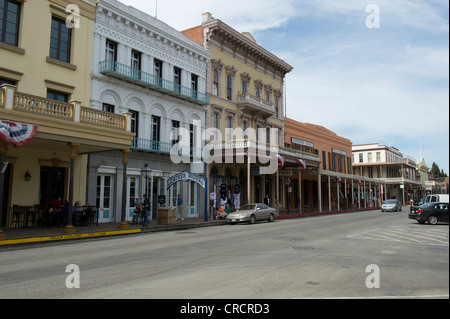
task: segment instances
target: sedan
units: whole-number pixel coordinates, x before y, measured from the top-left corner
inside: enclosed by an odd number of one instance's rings
[[[440,222],[449,222],[449,204],[447,203],[436,202],[432,202],[416,207],[410,207],[409,219],[415,219],[418,223],[423,224],[427,222],[432,225],[436,225]]]
[[[382,203],[381,210],[382,212],[387,211],[400,211],[402,210],[402,206],[400,202],[398,200],[394,199],[389,199]]]
[[[262,203],[257,203],[251,204],[242,205],[238,211],[228,214],[226,220],[231,224],[243,222],[248,222],[252,224],[259,220],[266,220],[270,222],[273,222],[277,212],[275,208],[272,208]]]

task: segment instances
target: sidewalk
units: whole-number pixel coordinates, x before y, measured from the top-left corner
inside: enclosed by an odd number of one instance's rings
[[[206,223],[203,216],[198,218],[187,218],[184,220],[177,220],[175,225],[158,225],[156,220],[151,222],[145,228],[141,225],[133,225],[127,224],[128,229],[119,229],[119,223],[106,223],[97,225],[85,226],[75,226],[76,234],[63,234],[63,228],[56,227],[7,229],[3,231],[5,238],[0,240],[0,247],[22,244],[69,240],[89,238],[135,234],[168,231],[173,231],[204,227],[225,225],[228,223],[224,220],[209,219]],[[375,210],[378,208],[369,208],[365,209],[358,209],[317,213],[307,213],[301,214],[297,211],[293,211],[281,210],[277,220],[283,220],[291,218],[299,218],[324,215],[355,212],[360,211],[366,211]]]

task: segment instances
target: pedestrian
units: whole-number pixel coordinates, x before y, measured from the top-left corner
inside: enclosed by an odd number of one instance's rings
[[[144,218],[143,225],[144,227],[148,225],[148,213],[150,205],[150,201],[146,194],[144,194],[143,209]]]
[[[265,199],[264,197],[264,204],[267,204],[265,205],[270,206],[270,200],[269,195],[266,195]]]
[[[184,220],[183,213],[183,199],[180,194],[178,194],[177,209],[177,216],[178,214],[180,215],[180,219],[183,220]]]

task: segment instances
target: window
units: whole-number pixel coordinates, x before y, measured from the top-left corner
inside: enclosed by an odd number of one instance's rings
[[[179,131],[180,123],[181,122],[172,120],[172,135],[171,139],[172,141],[172,145],[178,144],[180,140],[179,135]]]
[[[232,117],[228,116],[226,119],[226,140],[229,141],[233,139],[233,136]]]
[[[103,103],[102,106],[102,110],[105,112],[114,113],[115,109],[114,105]]]
[[[229,75],[227,75],[227,100],[232,101],[232,77]]]
[[[277,96],[275,99],[275,114],[276,118],[279,118],[280,114],[279,113],[279,99]]]
[[[261,92],[260,88],[256,87],[255,90],[255,95],[257,98],[261,98]]]
[[[138,137],[139,123],[139,112],[131,110],[129,110],[129,112],[131,115],[131,132],[136,134],[136,138]]]
[[[163,62],[155,59],[154,61],[153,72],[155,79],[156,83],[158,86],[162,86],[162,72]]]
[[[174,75],[175,91],[179,93],[181,92],[181,69],[174,67]]]
[[[18,41],[20,18],[20,12],[21,4],[15,1],[9,0],[0,0],[0,41],[13,46],[18,46]]]
[[[326,152],[324,151],[322,151],[322,156],[323,166],[323,170],[326,170],[327,169],[326,160]]]
[[[14,81],[2,78],[0,78],[0,86],[4,84],[7,84],[11,85],[16,86],[16,82]]]
[[[214,135],[213,139],[214,141],[218,141],[219,139],[220,126],[219,125],[219,118],[218,113],[214,112],[212,116],[212,123],[214,130]]]
[[[247,83],[243,81],[242,82],[241,84],[242,94],[246,94],[247,92]]]
[[[193,74],[191,76],[191,82],[192,96],[193,98],[197,98],[198,84],[198,76]]]
[[[63,93],[55,91],[49,90],[47,92],[47,99],[58,100],[56,101],[64,102],[68,103],[69,98],[68,94]]]
[[[152,116],[152,141],[155,142],[159,142],[160,140],[160,117],[154,116]]]
[[[114,42],[110,40],[106,40],[106,52],[105,57],[107,61],[112,61],[116,62],[117,60],[117,43]]]
[[[219,71],[215,69],[213,71],[213,94],[217,96],[219,95]]]
[[[359,163],[363,163],[364,162],[363,157],[363,153],[359,153]]]
[[[136,51],[132,50],[131,57],[131,63],[132,73],[132,77],[136,79],[140,79],[141,77],[141,71],[140,73],[141,67],[141,53]]]
[[[376,152],[376,162],[381,162],[381,153],[380,152]]]
[[[50,57],[70,64],[71,37],[71,31],[66,25],[65,21],[54,17],[52,18],[51,29],[50,54]]]
[[[372,161],[372,153],[370,152],[366,155],[368,155],[368,163],[371,163]]]

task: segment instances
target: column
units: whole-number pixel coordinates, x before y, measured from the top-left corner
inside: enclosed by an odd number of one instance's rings
[[[331,179],[329,174],[328,177],[328,192],[329,208],[330,213],[332,209],[331,204]]]
[[[77,157],[77,154],[76,149],[81,145],[79,144],[71,143],[67,143],[71,151],[70,157],[71,161],[70,171],[69,188],[69,198],[68,223],[66,227],[64,228],[63,233],[68,234],[72,234],[76,232],[76,231],[72,224],[73,222],[73,202],[74,180],[74,162]]]
[[[321,183],[321,175],[319,171],[318,176],[318,196],[319,208],[319,212],[322,212],[322,200]]]
[[[123,161],[122,159],[123,167],[123,174],[122,193],[122,197],[121,218],[121,222],[118,227],[120,229],[128,229],[128,225],[126,222],[126,213],[127,191],[127,174],[128,156],[131,151],[129,149],[125,149],[121,151],[123,155]]]

